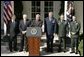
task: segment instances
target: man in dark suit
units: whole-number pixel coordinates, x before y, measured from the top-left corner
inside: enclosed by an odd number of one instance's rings
[[[10,52],[14,51],[11,49],[13,48],[15,52],[16,50],[17,52],[17,42],[16,29],[16,25],[15,18],[15,14],[14,16],[13,14],[12,19],[10,22],[10,29],[9,33],[10,31],[9,36],[10,34],[9,42],[9,46]],[[15,47],[12,46],[13,44],[14,46]],[[13,43],[14,41],[14,45]]]
[[[54,35],[52,35],[56,32],[56,28],[57,20],[53,17],[53,13],[51,12],[49,12],[49,18],[48,16],[45,20],[44,18],[44,27],[45,29],[44,30],[46,34],[47,40],[47,52],[53,52],[53,41]]]
[[[80,28],[80,24],[76,21],[76,17],[74,16],[73,15],[73,20],[70,24],[70,28],[71,36],[71,52],[69,53],[74,53],[74,51],[77,55],[78,51],[78,41]],[[76,50],[75,52],[75,48],[76,46]]]
[[[59,47],[59,51],[62,51],[61,47],[62,45],[62,39],[63,41],[63,51],[66,52],[66,36],[67,28],[68,24],[67,21],[64,20],[64,15],[62,13],[60,16],[60,19],[58,23],[58,33],[60,46]]]
[[[20,51],[23,51],[24,44],[24,40],[26,37],[25,33],[26,35],[26,30],[29,25],[29,19],[27,22],[26,18],[27,20],[27,15],[25,14],[23,14],[23,20],[21,20],[19,25],[19,29],[21,33],[21,42],[20,47]],[[26,52],[27,50],[27,40],[25,40],[26,44],[25,42],[26,46]],[[25,37],[25,38],[24,39],[24,37]]]
[[[38,14],[36,14],[36,16],[35,20],[32,21],[30,27],[42,27],[42,23],[43,23],[41,19],[40,20],[40,15]]]

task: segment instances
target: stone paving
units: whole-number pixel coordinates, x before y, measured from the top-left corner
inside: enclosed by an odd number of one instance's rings
[[[56,46],[57,42],[54,47],[54,52],[53,53],[49,53],[45,52],[46,44],[46,38],[44,34],[41,38],[42,42],[40,49],[41,56],[81,56],[79,54],[75,54],[75,53],[70,54],[70,49],[71,51],[70,47],[67,47],[67,49],[68,51],[64,53],[65,52],[57,52],[58,47]],[[12,52],[9,51],[7,42],[3,43],[1,43],[1,56],[29,56],[29,52],[24,51],[20,52],[19,51],[15,52],[16,51]],[[59,40],[55,34],[54,42],[55,44],[55,40]]]

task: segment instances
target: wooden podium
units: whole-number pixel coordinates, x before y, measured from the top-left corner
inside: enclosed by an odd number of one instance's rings
[[[27,37],[27,42],[28,40],[27,45],[28,43],[29,56],[39,56],[40,54],[40,40],[42,32],[41,33],[41,28],[39,27],[29,27],[28,26],[26,35]]]

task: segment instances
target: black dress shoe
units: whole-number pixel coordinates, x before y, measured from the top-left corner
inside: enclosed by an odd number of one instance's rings
[[[19,52],[22,52],[24,50],[19,50]]]
[[[48,53],[52,53],[54,51],[49,50],[45,51]]]
[[[19,51],[16,49],[14,49],[14,51]]]
[[[26,52],[28,52],[28,49],[25,49]]]
[[[28,50],[25,51],[28,52]]]
[[[47,50],[46,52],[51,52]]]
[[[50,52],[50,50],[48,49],[46,49],[46,52]]]
[[[70,53],[75,53],[75,51],[71,51]]]
[[[53,50],[49,51],[52,53],[53,53]]]
[[[58,52],[61,52],[61,50],[58,50]]]
[[[75,54],[78,54],[78,52],[75,52]]]
[[[59,47],[58,52],[61,52],[63,50],[60,48]]]
[[[11,49],[10,52],[13,52]]]
[[[65,48],[63,51],[64,53],[68,51],[66,50]]]
[[[68,51],[64,50],[63,53],[64,51],[64,53]]]

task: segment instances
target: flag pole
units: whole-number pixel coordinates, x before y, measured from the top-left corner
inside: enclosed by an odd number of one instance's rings
[[[14,15],[14,1],[11,1],[12,7],[12,12]]]

